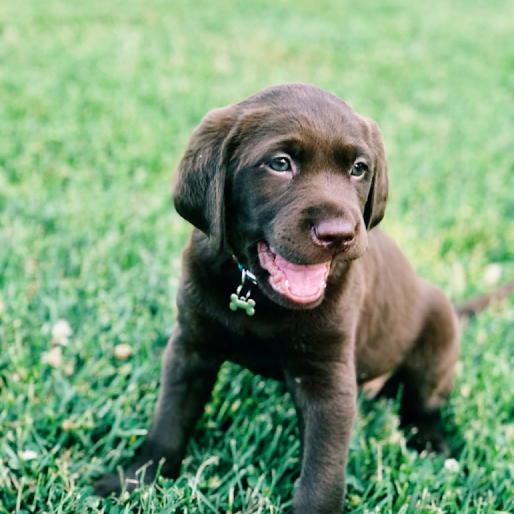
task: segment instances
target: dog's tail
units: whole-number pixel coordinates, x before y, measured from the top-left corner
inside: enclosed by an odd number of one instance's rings
[[[510,282],[489,293],[480,296],[470,300],[456,307],[456,310],[458,317],[464,320],[471,319],[486,308],[490,303],[498,301],[507,297],[514,291],[514,282]]]

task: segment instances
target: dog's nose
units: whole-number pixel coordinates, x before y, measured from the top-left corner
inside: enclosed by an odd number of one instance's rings
[[[336,249],[348,247],[353,243],[355,236],[355,227],[350,221],[338,218],[331,218],[327,219],[323,219],[313,226],[312,233],[312,237],[315,244],[322,247]]]

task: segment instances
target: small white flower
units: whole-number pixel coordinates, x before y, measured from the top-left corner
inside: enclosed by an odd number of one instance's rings
[[[444,465],[445,469],[452,473],[457,473],[460,469],[460,465],[458,461],[452,458],[450,458],[445,460]]]
[[[61,427],[62,429],[67,432],[73,428],[73,421],[70,419],[66,419],[62,422]]]
[[[48,363],[51,367],[57,368],[61,366],[62,362],[62,349],[60,346],[56,346],[49,351],[43,353],[42,357],[42,361]]]
[[[400,430],[394,429],[391,434],[389,438],[389,442],[394,444],[401,443],[405,441],[405,435]]]
[[[119,344],[114,347],[114,353],[116,358],[120,360],[127,360],[132,354],[132,347],[128,344]]]
[[[73,333],[69,324],[67,320],[58,320],[52,328],[52,339],[54,343],[59,345],[66,346],[68,342],[68,339]]]
[[[31,450],[23,450],[25,451],[21,452],[20,457],[23,461],[28,461],[36,459],[38,456],[38,455],[35,451]]]
[[[492,263],[487,266],[485,270],[484,277],[485,282],[489,285],[493,285],[498,283],[502,275],[502,267],[496,263]]]
[[[74,365],[73,363],[69,363],[64,366],[64,370],[63,370],[65,375],[68,376],[68,377],[73,375],[75,371]]]
[[[471,386],[468,384],[463,384],[461,387],[461,395],[466,398],[467,398],[470,396],[471,392]]]

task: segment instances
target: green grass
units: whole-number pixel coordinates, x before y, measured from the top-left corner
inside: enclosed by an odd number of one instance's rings
[[[0,5],[0,513],[287,513],[299,467],[299,449],[293,405],[283,387],[227,364],[187,452],[181,477],[175,482],[165,480],[124,500],[100,500],[92,495],[91,478],[128,461],[148,428],[158,387],[160,355],[174,324],[174,299],[180,268],[180,252],[190,229],[173,211],[170,195],[172,171],[192,130],[207,110],[239,100],[268,85],[290,81],[308,81],[337,93],[359,112],[376,119],[383,129],[390,167],[391,195],[384,227],[395,237],[422,275],[440,285],[456,302],[491,287],[492,270],[501,271],[500,282],[514,279],[514,46],[512,42],[513,1],[503,0],[411,2],[361,0],[269,0],[252,2],[199,0],[93,1],[83,2],[20,0]],[[514,513],[514,381],[514,303],[512,299],[486,312],[464,329],[457,384],[444,416],[454,415],[458,427],[452,441],[459,471],[448,471],[443,460],[407,451],[392,403],[361,407],[356,423],[348,468],[348,510],[355,513],[446,513],[483,514]],[[55,368],[42,357],[52,349],[51,327],[60,319],[67,319],[74,331]],[[129,343],[134,354],[124,362],[114,356],[114,346]]]

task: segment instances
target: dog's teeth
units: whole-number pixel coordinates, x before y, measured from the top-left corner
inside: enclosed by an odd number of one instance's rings
[[[289,289],[290,286],[288,280],[285,280],[285,287]]]
[[[323,281],[321,284],[321,288],[325,288],[327,284],[326,285],[326,281]]]

